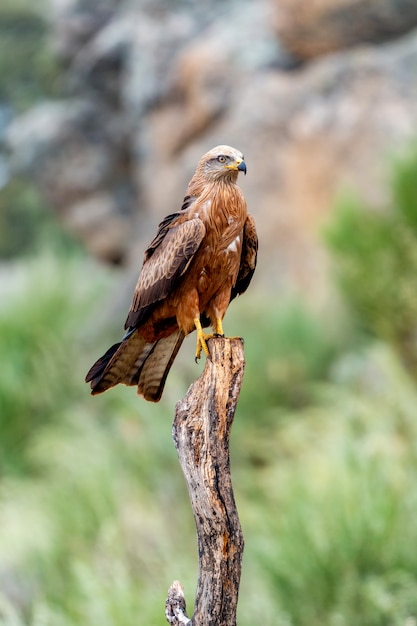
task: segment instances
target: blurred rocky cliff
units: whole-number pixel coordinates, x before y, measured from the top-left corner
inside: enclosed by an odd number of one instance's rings
[[[326,289],[326,260],[319,234],[337,190],[355,188],[376,208],[386,202],[386,160],[417,133],[417,31],[417,3],[413,0],[234,0],[215,0],[199,3],[183,0],[52,0],[47,15],[54,52],[60,62],[63,87],[61,98],[42,102],[11,121],[6,134],[14,170],[28,172],[58,216],[94,256],[109,262],[140,265],[143,246],[151,237],[160,218],[178,208],[198,157],[219,142],[234,145],[245,153],[249,174],[241,183],[258,226],[260,239],[259,284],[268,283],[273,290],[299,289],[318,298]]]

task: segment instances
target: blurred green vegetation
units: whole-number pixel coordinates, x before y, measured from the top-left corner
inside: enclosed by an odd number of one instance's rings
[[[87,285],[79,280],[80,265],[74,258],[63,261],[57,266],[52,256],[48,255],[37,260],[32,259],[24,264],[4,265],[0,270],[2,287],[0,311],[0,352],[3,356],[0,383],[0,429],[1,435],[0,458],[0,474],[23,473],[34,468],[28,456],[28,449],[32,438],[43,425],[61,422],[61,412],[76,399],[78,386],[72,372],[73,363],[77,356],[73,339],[82,320],[82,316],[94,290],[86,293]]]
[[[51,54],[48,33],[48,25],[46,17],[45,1],[35,2],[28,0],[3,0],[0,4],[0,104],[9,106],[18,111],[22,111],[41,98],[53,95],[57,86],[58,66],[53,54]]]
[[[417,149],[413,148],[402,158],[395,162],[392,175],[392,197],[385,210],[379,212],[367,210],[358,199],[345,197],[337,208],[335,218],[327,231],[327,240],[336,263],[337,275],[349,306],[363,329],[386,341],[398,351],[407,366],[417,374],[417,291],[415,285],[415,278],[417,274]]]
[[[57,221],[56,216],[49,210],[34,183],[22,177],[14,176],[0,192],[0,261],[25,256],[32,256],[40,253],[44,250],[54,250],[61,255],[66,254],[71,255],[79,250],[80,246],[63,228]]]
[[[318,316],[297,300],[281,303],[247,294],[230,307],[226,327],[238,329],[245,336],[246,372],[232,435],[232,465],[235,493],[246,542],[238,623],[268,626],[409,626],[417,621],[417,489],[417,390],[413,366],[415,317],[412,312],[416,293],[413,248],[417,202],[417,158],[413,153],[394,165],[392,200],[386,210],[376,214],[352,199],[338,207],[327,232],[346,305]],[[118,388],[92,399],[83,381],[84,373],[97,355],[116,338],[96,329],[98,314],[121,278],[119,273],[96,265],[78,253],[58,254],[54,251],[3,263],[0,284],[0,351],[3,357],[0,384],[0,625],[5,626],[138,626],[163,626],[166,589],[176,577],[184,584],[191,613],[197,576],[197,551],[190,505],[170,434],[175,401],[184,394],[187,383],[179,363],[175,364],[162,401],[157,406],[137,399],[134,389]],[[184,349],[192,362],[193,346],[185,344]]]
[[[58,61],[51,49],[51,38],[47,15],[46,1],[34,2],[30,0],[1,0],[0,5],[0,165],[5,167],[5,181],[1,180],[0,185],[5,185],[0,192],[0,259],[7,259],[26,254],[32,254],[45,244],[47,238],[58,246],[70,247],[75,244],[64,234],[46,208],[33,182],[28,178],[14,176],[8,180],[7,163],[7,150],[2,144],[3,134],[8,124],[14,117],[41,101],[59,95],[62,88]]]

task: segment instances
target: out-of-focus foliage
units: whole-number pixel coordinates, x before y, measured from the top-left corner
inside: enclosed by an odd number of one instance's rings
[[[230,317],[232,321],[227,324],[232,328],[238,328],[242,335],[248,339],[245,345],[247,360],[248,380],[243,391],[245,402],[245,409],[254,414],[265,414],[273,408],[282,405],[298,409],[311,401],[311,390],[309,383],[326,378],[329,367],[338,352],[342,349],[344,331],[348,332],[345,322],[340,319],[338,329],[329,321],[319,320],[308,311],[307,305],[298,299],[290,300],[278,304],[273,298],[263,296],[264,310],[260,312],[259,305],[252,301],[246,302],[244,319],[242,321],[242,301],[232,305]],[[258,367],[259,362],[263,364],[262,369]]]
[[[48,27],[45,17],[44,3],[27,0],[3,0],[0,4],[0,104],[9,106],[21,111],[46,95],[53,93],[58,74],[56,62],[49,49],[48,38]]]
[[[35,188],[24,183],[19,186],[15,179],[0,191],[0,257],[4,259],[30,252],[34,252],[33,247],[36,241],[36,234],[41,230],[42,224],[42,214],[43,210],[39,196],[36,193]]]
[[[11,472],[23,472],[31,467],[27,454],[33,437],[45,424],[60,423],[64,409],[75,400],[77,386],[73,372],[74,362],[78,357],[74,339],[82,323],[85,309],[96,293],[97,276],[89,287],[84,281],[78,281],[80,265],[74,260],[58,264],[49,255],[40,259],[27,261],[27,265],[3,265],[1,269],[0,342],[0,353],[2,357],[0,385],[0,474]]]
[[[391,202],[384,212],[371,212],[361,205],[360,201],[352,198],[342,201],[327,232],[327,238],[336,262],[339,279],[347,301],[364,328],[392,344],[399,352],[407,365],[417,372],[417,292],[416,286],[417,266],[417,147],[395,165],[393,176],[393,192]]]
[[[12,177],[7,163],[6,152],[2,155],[2,142],[5,129],[13,117],[40,101],[57,94],[59,90],[59,74],[58,65],[50,47],[49,34],[44,1],[34,2],[27,0],[1,0],[0,5],[0,259],[12,258],[22,254],[34,253],[43,242],[42,237],[50,235],[66,245],[70,245],[69,237],[62,235],[56,223],[48,213],[33,181],[16,176]]]
[[[197,577],[195,531],[188,499],[171,438],[173,403],[167,398],[158,406],[137,400],[134,389],[118,388],[92,399],[82,378],[97,349],[84,324],[99,291],[92,284],[100,282],[102,292],[108,279],[101,270],[82,261],[56,260],[52,267],[45,258],[13,277],[1,321],[8,319],[7,334],[21,335],[19,348],[5,346],[15,377],[7,376],[0,392],[9,419],[2,424],[1,449],[10,459],[3,464],[0,503],[2,582],[1,623],[5,625],[136,625],[139,617],[152,626],[162,626],[166,588],[177,576],[185,585],[190,607]],[[416,542],[414,519],[417,514],[417,502],[412,484],[417,467],[415,410],[417,391],[393,353],[381,343],[367,349],[341,353],[339,348],[323,369],[306,378],[303,409],[295,409],[276,399],[259,405],[258,412],[245,397],[245,387],[253,385],[247,370],[232,437],[232,466],[235,491],[246,540],[239,623],[246,626],[258,619],[267,626],[285,625],[402,624],[408,616],[416,615],[417,556],[408,547]],[[246,328],[247,359],[253,340],[268,343],[272,327],[263,325],[250,333],[255,306],[238,314]],[[271,398],[271,380],[258,376],[259,394]],[[254,365],[266,373],[269,354],[261,354]],[[303,309],[304,325],[320,328],[320,323]],[[308,353],[308,342],[303,341],[305,362],[313,362],[317,346]],[[27,300],[33,303],[33,324],[27,323]],[[281,316],[285,328],[295,305],[291,304],[289,313]],[[325,338],[323,352],[329,349],[329,337]]]
[[[53,248],[60,254],[75,252],[79,247],[78,245],[57,221],[55,217],[50,213],[35,186],[22,178],[14,177],[0,192],[0,259],[12,259],[19,256],[41,253],[43,249],[49,250]]]
[[[405,265],[413,259],[403,240],[414,236],[413,215],[398,209],[403,192],[409,208],[415,199],[405,183],[399,182],[404,163],[396,170],[393,209],[377,215],[344,206],[328,235],[336,251],[346,300],[361,323],[373,332],[366,338],[351,331],[340,312],[318,317],[297,301],[275,306],[274,300],[247,295],[233,303],[224,325],[245,335],[246,372],[232,434],[232,466],[235,494],[246,541],[238,616],[241,626],[258,623],[268,626],[404,626],[417,620],[417,542],[415,477],[417,473],[417,388],[396,342],[397,322],[383,286],[401,301],[391,282],[399,270],[398,285],[407,282],[411,295],[417,290]],[[63,255],[4,265],[0,306],[2,373],[0,380],[0,529],[0,623],[4,626],[135,626],[139,623],[163,626],[166,589],[175,577],[183,581],[191,614],[197,573],[197,551],[191,510],[170,434],[175,403],[182,393],[178,362],[174,366],[163,400],[158,406],[138,400],[134,389],[118,388],[93,399],[82,379],[90,363],[115,338],[94,334],[98,293],[112,292],[114,275],[78,256]],[[381,306],[393,330],[391,335],[378,320]],[[367,294],[381,299],[378,307]],[[187,345],[189,356],[193,361],[193,346]],[[390,268],[378,273],[378,263]]]
[[[256,505],[248,515],[255,538],[249,548],[251,555],[259,565],[276,605],[277,617],[275,624],[347,625],[405,624],[410,616],[417,616],[417,560],[408,548],[417,540],[416,526],[411,521],[417,512],[417,501],[414,484],[417,470],[417,429],[416,414],[417,390],[393,354],[384,345],[377,345],[354,359],[347,357],[339,371],[337,385],[328,385],[322,389],[315,407],[298,414],[289,414],[270,434],[271,461],[257,477],[258,496],[251,492]]]

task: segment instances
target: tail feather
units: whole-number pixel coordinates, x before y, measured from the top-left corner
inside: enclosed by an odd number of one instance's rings
[[[110,347],[103,356],[98,359],[93,365],[88,372],[85,378],[86,383],[90,382],[91,389],[94,390],[94,389],[100,380],[109,362],[113,356],[121,346],[122,342],[119,342]]]
[[[90,383],[92,395],[97,395],[120,383],[130,386],[138,384],[138,394],[143,396],[147,400],[157,402],[161,397],[168,373],[178,351],[184,339],[184,334],[179,330],[171,335],[152,343],[148,343],[137,331],[129,334],[119,343],[113,345],[90,369],[85,380]]]
[[[153,348],[140,369],[137,376],[138,394],[142,396],[147,400],[158,402],[161,397],[167,377],[173,362],[181,346],[184,339],[184,333],[179,330],[169,336],[158,341],[153,344]]]

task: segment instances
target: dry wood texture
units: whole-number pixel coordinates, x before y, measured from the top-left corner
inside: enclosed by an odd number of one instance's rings
[[[229,445],[231,428],[240,391],[244,368],[243,340],[218,338],[209,341],[211,360],[207,360],[203,374],[189,389],[185,397],[177,403],[172,435],[187,484],[196,525],[199,561],[199,576],[193,618],[187,618],[184,594],[181,584],[176,580],[170,588],[166,606],[166,616],[169,623],[174,625],[203,626],[235,626],[244,542],[233,493],[230,471]]]

